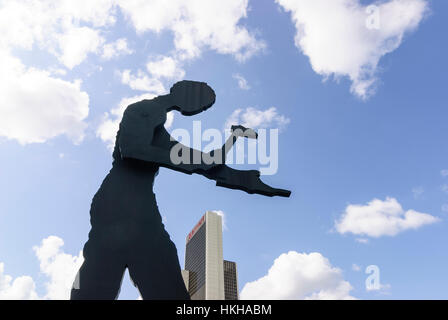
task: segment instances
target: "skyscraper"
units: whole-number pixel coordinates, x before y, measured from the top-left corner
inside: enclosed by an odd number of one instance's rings
[[[237,267],[235,262],[225,260],[223,261],[224,271],[224,282],[225,300],[238,300],[238,292],[237,271]]]
[[[186,239],[185,269],[182,273],[192,300],[213,300],[238,299],[236,263],[223,260],[222,227],[222,217],[215,212],[211,211],[207,211],[188,235]]]

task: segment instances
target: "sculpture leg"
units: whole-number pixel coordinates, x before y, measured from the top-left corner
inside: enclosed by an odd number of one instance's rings
[[[169,236],[164,229],[162,237],[147,250],[141,252],[135,251],[128,264],[130,276],[134,284],[139,290],[144,300],[189,300],[190,298],[185,286],[182,276],[176,248],[173,242],[169,238]]]
[[[84,251],[85,260],[79,271],[71,292],[71,300],[113,300],[118,297],[123,276],[126,266],[121,260],[119,256],[110,254],[100,248],[87,248],[89,244],[86,244]]]

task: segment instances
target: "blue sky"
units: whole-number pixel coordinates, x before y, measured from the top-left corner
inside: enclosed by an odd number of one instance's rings
[[[262,178],[272,185],[292,190],[291,198],[269,198],[221,188],[200,176],[188,176],[162,168],[154,184],[158,204],[183,266],[185,237],[206,210],[220,210],[225,214],[224,258],[238,262],[240,292],[245,298],[273,298],[446,299],[448,262],[446,224],[448,210],[448,151],[446,139],[447,99],[446,80],[448,46],[441,33],[446,29],[448,3],[444,1],[406,0],[374,1],[342,0],[213,1],[206,6],[200,1],[174,1],[169,9],[159,1],[82,1],[61,1],[59,6],[49,6],[47,1],[0,1],[0,30],[5,36],[0,42],[0,155],[0,298],[66,298],[67,280],[82,261],[79,255],[89,233],[89,203],[111,166],[110,145],[124,107],[133,101],[165,93],[173,83],[183,78],[208,82],[218,95],[214,106],[202,114],[186,118],[175,112],[168,131],[178,128],[192,129],[192,121],[201,120],[203,128],[223,129],[226,121],[239,109],[236,119],[259,128],[279,128],[278,173]],[[365,268],[370,265],[380,267],[380,290],[367,290]],[[120,298],[135,299],[139,295],[126,276]],[[375,15],[365,9],[372,3]]]

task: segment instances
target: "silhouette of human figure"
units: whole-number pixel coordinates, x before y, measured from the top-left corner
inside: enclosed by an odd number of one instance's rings
[[[90,211],[92,228],[83,250],[85,260],[79,271],[71,292],[71,299],[116,299],[119,293],[124,272],[126,267],[134,284],[139,290],[143,299],[190,299],[183,281],[176,248],[164,227],[152,188],[160,166],[189,174],[196,173],[217,181],[217,185],[270,196],[274,195],[289,196],[290,191],[271,188],[260,181],[258,171],[242,171],[233,169],[222,163],[206,164],[202,159],[220,152],[225,161],[225,148],[206,153],[183,146],[181,152],[188,152],[191,161],[174,165],[170,158],[170,152],[178,142],[172,139],[164,127],[168,111],[177,110],[187,116],[199,113],[212,106],[216,97],[214,91],[205,83],[185,80],[177,83],[171,88],[169,94],[129,105],[125,111],[117,133],[113,157],[113,166],[93,198]],[[235,142],[237,137],[233,136],[226,142],[227,147]]]

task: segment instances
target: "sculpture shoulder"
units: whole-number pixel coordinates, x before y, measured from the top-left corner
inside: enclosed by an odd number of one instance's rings
[[[160,123],[164,123],[166,120],[166,110],[162,104],[158,103],[156,99],[148,100],[147,99],[134,103],[128,106],[125,110],[123,116],[123,121],[132,122],[141,122],[152,123],[156,126]]]

